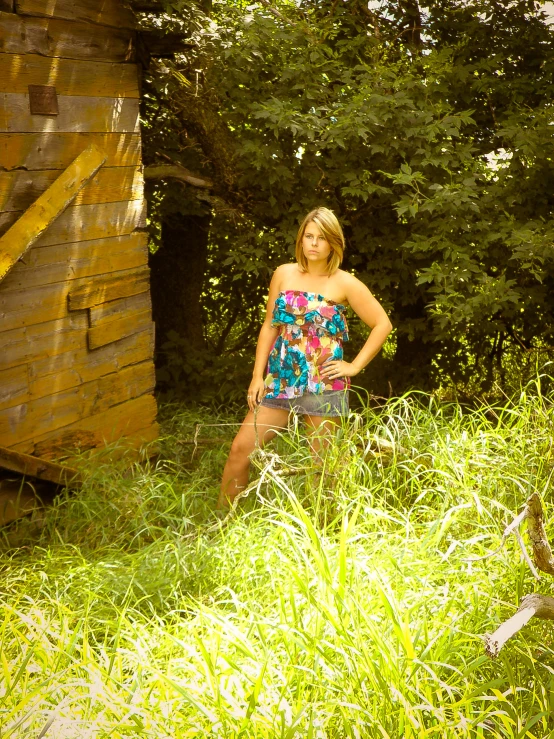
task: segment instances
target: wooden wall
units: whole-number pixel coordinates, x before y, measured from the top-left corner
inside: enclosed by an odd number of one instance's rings
[[[135,34],[132,17],[118,0],[0,0],[0,37],[0,236],[91,142],[107,153],[107,160],[70,205],[0,283],[0,445],[46,458],[62,458],[75,449],[91,448],[122,437],[135,447],[158,436],[154,395],[153,334],[147,260],[139,120],[139,75],[134,59]],[[28,85],[51,85],[56,87],[59,115],[30,115]]]

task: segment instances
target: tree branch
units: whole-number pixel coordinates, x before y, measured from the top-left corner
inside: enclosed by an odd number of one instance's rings
[[[162,165],[149,165],[144,168],[144,176],[145,180],[175,179],[199,189],[196,193],[196,198],[205,203],[216,212],[220,213],[224,213],[235,221],[240,217],[240,212],[233,206],[228,203],[220,197],[206,192],[214,186],[213,181],[202,176],[194,174],[177,162],[173,162],[167,155],[157,152],[157,155],[166,158],[172,164]]]
[[[144,168],[144,179],[164,179],[171,178],[178,179],[197,188],[211,189],[214,183],[210,180],[206,178],[193,173],[178,163],[161,165],[149,165]]]
[[[238,182],[236,159],[236,142],[230,129],[220,114],[221,104],[212,90],[207,90],[202,86],[193,89],[183,83],[184,76],[170,65],[169,72],[177,85],[168,98],[168,104],[173,113],[199,145],[204,155],[210,162],[215,174],[214,188],[226,202],[238,205],[244,201],[245,195]]]
[[[535,579],[540,580],[541,578],[536,569],[528,554],[527,550],[519,529],[515,529],[514,534],[517,540],[519,545],[522,552],[523,557],[530,569]]]
[[[509,535],[514,532],[527,517],[527,506],[518,515],[505,529],[499,546],[491,553],[481,556],[482,557],[469,558],[465,561],[474,562],[484,560],[496,555],[502,548]]]
[[[411,42],[415,47],[419,48],[422,46],[421,35],[422,26],[421,11],[417,0],[400,0],[400,6],[407,14],[408,27],[403,30],[401,35],[405,32],[411,33]]]
[[[548,574],[554,574],[554,558],[546,534],[544,526],[544,514],[541,499],[537,492],[533,492],[528,498],[524,509],[505,530],[501,546],[510,533],[514,533],[519,543],[526,561],[535,577],[540,578],[527,553],[523,540],[519,531],[519,527],[523,521],[527,521],[527,528],[533,551],[533,557],[537,568]],[[504,644],[535,616],[542,619],[554,620],[554,598],[536,593],[525,595],[515,614],[505,622],[491,635],[485,635],[485,653],[492,658],[497,657]]]
[[[548,574],[554,575],[554,559],[546,534],[544,526],[544,513],[540,496],[535,492],[527,499],[527,531],[532,544],[534,561],[538,569]]]
[[[362,13],[368,17],[373,24],[374,28],[374,35],[377,40],[381,39],[381,34],[377,14],[369,10],[367,3],[362,1],[358,6]]]
[[[236,305],[219,337],[215,350],[220,355],[223,351],[225,346],[225,342],[229,334],[237,320],[240,313],[242,309],[242,305],[240,303]]]
[[[279,19],[295,28],[299,27],[292,21],[291,21],[281,14],[278,10],[274,8],[268,0],[259,0],[259,2],[267,8],[273,15]]]
[[[485,640],[485,651],[488,656],[492,658],[496,658],[505,643],[535,616],[542,619],[554,620],[554,598],[539,594],[534,593],[524,596],[516,613],[499,627],[492,635],[486,635]]]

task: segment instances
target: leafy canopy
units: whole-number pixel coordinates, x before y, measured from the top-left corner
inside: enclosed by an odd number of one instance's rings
[[[409,384],[432,386],[444,378],[467,383],[477,375],[485,387],[518,351],[542,350],[553,342],[554,323],[552,194],[554,184],[552,126],[554,35],[537,1],[435,0],[422,8],[413,0],[364,4],[364,0],[237,3],[214,1],[209,17],[196,9],[189,30],[194,47],[174,63],[166,62],[151,75],[152,105],[146,110],[147,152],[162,145],[175,161],[213,178],[212,199],[199,202],[192,187],[158,185],[158,196],[170,200],[178,188],[181,213],[201,208],[214,212],[204,300],[207,326],[221,325],[221,306],[232,312],[238,301],[260,304],[273,266],[291,257],[298,222],[309,209],[321,203],[334,209],[344,226],[348,244],[345,266],[365,282],[389,311],[397,330],[395,363],[377,362],[371,381],[377,384],[379,370],[399,389]],[[249,343],[255,339],[256,323],[250,318]]]

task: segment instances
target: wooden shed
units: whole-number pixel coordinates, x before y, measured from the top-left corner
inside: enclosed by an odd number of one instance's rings
[[[120,0],[0,0],[0,447],[45,460],[69,459],[74,451],[92,449],[121,438],[134,450],[157,437],[153,358],[154,334],[151,311],[139,121],[139,70],[135,60],[136,34],[134,17]]]

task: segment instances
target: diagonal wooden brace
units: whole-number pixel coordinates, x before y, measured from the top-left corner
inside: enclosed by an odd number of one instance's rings
[[[39,238],[55,219],[65,210],[88,180],[93,176],[106,160],[106,154],[94,146],[90,146],[84,150],[50,186],[20,217],[0,239],[0,282],[12,267]]]

